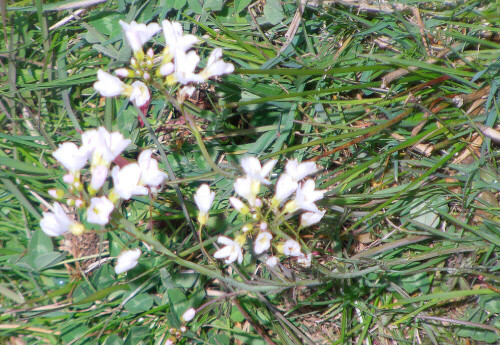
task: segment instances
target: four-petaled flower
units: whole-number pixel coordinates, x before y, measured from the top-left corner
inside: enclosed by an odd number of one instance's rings
[[[200,75],[205,81],[214,76],[219,76],[225,74],[229,74],[234,72],[234,64],[224,62],[221,58],[222,56],[222,48],[215,48],[211,53],[207,62],[206,66],[200,73]]]
[[[54,237],[61,235],[69,231],[71,226],[74,222],[68,216],[64,211],[59,203],[55,202],[53,205],[53,212],[44,212],[43,217],[40,222],[41,230],[49,236]]]
[[[283,245],[283,246],[282,250],[283,254],[290,256],[299,256],[303,253],[301,253],[301,249],[299,243],[293,240],[287,240]]]
[[[156,23],[151,23],[147,25],[143,23],[138,23],[133,21],[129,24],[121,20],[120,19],[119,23],[124,31],[127,39],[134,53],[141,52],[144,44],[161,30],[160,26]]]
[[[318,169],[315,162],[305,162],[299,164],[297,159],[292,159],[285,165],[286,174],[290,175],[295,181],[299,181],[309,175],[316,173]]]
[[[95,197],[90,200],[91,204],[87,210],[87,222],[91,223],[103,225],[108,224],[110,215],[114,208],[113,204],[107,197],[103,196],[101,197]]]
[[[198,38],[196,36],[189,34],[184,35],[182,27],[180,23],[175,21],[171,22],[167,20],[162,21],[163,32],[165,37],[166,45],[165,59],[169,61],[175,56],[176,51],[184,52],[188,51],[192,46],[198,42]]]
[[[293,194],[297,190],[298,184],[291,175],[287,174],[282,174],[276,183],[275,194],[272,201],[272,206],[275,207],[279,206],[279,205]]]
[[[80,148],[75,144],[71,142],[66,142],[59,145],[58,149],[53,152],[53,156],[69,171],[73,174],[77,172],[83,168],[86,164],[88,159],[88,154],[84,149]]]
[[[269,161],[262,167],[260,161],[255,157],[249,156],[242,159],[241,164],[242,168],[246,174],[246,176],[250,177],[253,181],[268,185],[270,184],[270,181],[265,178],[271,171],[277,162],[277,160],[275,159]]]
[[[221,244],[226,245],[214,253],[214,258],[221,259],[225,259],[225,264],[230,264],[236,261],[241,264],[243,260],[243,255],[241,245],[236,241],[224,236],[219,236],[217,242]]]
[[[310,179],[303,183],[298,186],[295,199],[288,202],[285,206],[285,212],[291,213],[299,209],[312,212],[320,213],[319,209],[314,203],[314,202],[323,198],[324,192],[315,190],[315,185],[314,180]]]
[[[254,245],[254,253],[258,255],[269,249],[271,245],[271,241],[273,237],[270,232],[264,231],[259,233],[259,234],[255,240]]]

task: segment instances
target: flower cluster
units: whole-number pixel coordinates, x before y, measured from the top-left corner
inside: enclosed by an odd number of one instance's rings
[[[183,103],[186,97],[192,95],[195,90],[193,83],[202,83],[213,77],[234,72],[234,66],[221,60],[222,51],[219,47],[212,51],[206,63],[205,68],[197,73],[196,69],[200,61],[199,55],[191,48],[200,41],[196,36],[189,34],[184,34],[180,22],[164,20],[161,26],[157,23],[144,24],[133,21],[129,24],[119,21],[134,55],[131,60],[129,68],[120,68],[115,71],[116,77],[102,70],[98,70],[98,80],[93,86],[104,97],[126,96],[137,106],[141,107],[148,104],[150,97],[148,85],[154,77],[160,78],[165,86],[171,86],[178,84],[182,85],[177,97],[179,102]],[[166,44],[162,53],[156,56],[152,48],[149,48],[145,54],[142,46],[162,30]],[[118,77],[137,79],[130,85],[126,84]]]
[[[60,189],[49,190],[49,194],[57,200],[66,199],[66,207],[81,209],[88,223],[104,226],[110,221],[110,217],[119,199],[127,200],[136,195],[146,195],[150,192],[155,193],[159,190],[167,174],[159,170],[157,161],[152,157],[152,150],[146,150],[141,153],[137,163],[131,163],[122,167],[114,166],[111,170],[111,163],[127,148],[131,141],[125,138],[118,132],[109,133],[104,127],[83,132],[80,147],[71,142],[62,143],[53,153],[54,158],[68,171],[63,177],[63,181],[67,184],[67,192]],[[69,231],[76,235],[82,234],[85,230],[84,226],[71,213],[67,214],[62,205],[55,201],[51,212],[44,212],[40,225],[43,232],[52,237],[59,236]],[[124,251],[124,256],[119,258],[116,273],[124,272],[137,264],[137,260],[140,255],[140,249],[129,253]],[[107,193],[103,192],[103,186],[111,174],[114,188]],[[82,171],[90,162],[89,173]],[[82,177],[88,177],[86,182],[82,181]]]
[[[300,228],[308,227],[317,223],[322,219],[326,211],[321,211],[314,202],[323,198],[324,192],[315,190],[315,182],[311,179],[303,180],[308,176],[317,172],[317,167],[315,163],[311,162],[300,163],[295,159],[288,162],[285,167],[285,172],[278,178],[272,198],[260,198],[261,187],[271,185],[271,181],[267,177],[276,164],[277,160],[270,160],[263,167],[256,157],[247,157],[242,160],[241,165],[245,175],[235,181],[234,186],[235,192],[247,202],[233,196],[229,200],[234,209],[249,220],[233,239],[225,236],[219,236],[217,242],[224,246],[215,252],[214,257],[218,259],[224,259],[225,264],[230,264],[236,261],[241,264],[243,260],[243,247],[249,237],[253,239],[253,251],[255,255],[261,255],[273,248],[272,239],[278,240],[274,245],[277,253],[296,258],[298,264],[308,268],[311,264],[311,253],[304,254],[299,243],[281,230],[281,226],[286,221],[284,217],[302,211],[300,218]],[[213,200],[213,196],[209,197],[210,190],[207,185],[203,185],[198,191],[195,200],[201,213],[206,214]],[[271,255],[264,261],[268,267],[274,267],[279,261],[279,257]]]

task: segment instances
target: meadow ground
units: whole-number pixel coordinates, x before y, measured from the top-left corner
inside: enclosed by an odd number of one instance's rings
[[[0,344],[359,344],[491,344],[499,342],[500,171],[498,166],[500,86],[500,3],[496,1],[368,1],[190,0],[46,1],[1,1],[0,66]],[[150,25],[139,29],[127,26],[133,21]],[[210,53],[222,47],[222,61]],[[168,36],[177,24],[184,32]],[[196,316],[183,314],[194,307]],[[195,71],[197,54],[202,58]]]

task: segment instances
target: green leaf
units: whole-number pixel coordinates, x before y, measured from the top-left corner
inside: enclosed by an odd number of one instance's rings
[[[404,276],[401,280],[401,284],[408,294],[413,294],[416,290],[420,290],[423,293],[427,293],[430,288],[430,282],[428,277],[426,273],[419,273],[417,274]]]
[[[219,11],[221,10],[223,5],[223,1],[221,0],[206,0],[204,3],[203,9],[208,12],[211,11]]]
[[[41,229],[37,229],[34,233],[28,245],[28,252],[29,262],[33,263],[41,255],[53,251],[53,246],[51,238],[44,233]]]
[[[113,334],[113,335],[108,336],[104,342],[103,345],[123,345],[123,340],[118,336]]]
[[[236,306],[232,306],[230,316],[232,321],[237,322],[243,322],[245,319],[244,315],[242,314]]]
[[[141,341],[150,335],[150,331],[149,327],[143,326],[133,326],[135,327],[131,327],[129,333],[125,342],[124,345],[133,345],[142,344]]]
[[[198,14],[202,14],[203,10],[203,9],[200,3],[200,0],[187,0],[187,2],[190,10],[191,9],[194,13]]]
[[[60,262],[65,259],[66,255],[59,252],[51,251],[53,252],[44,253],[40,255],[34,260],[33,265],[35,269],[40,270],[41,270],[52,267]]]
[[[209,343],[215,345],[229,345],[230,343],[230,339],[227,335],[223,334],[218,334],[213,337],[211,337]]]
[[[278,0],[267,0],[265,5],[264,8],[264,16],[265,18],[270,24],[275,25],[279,23],[285,18],[283,13],[283,9],[280,1]]]
[[[25,302],[25,300],[23,296],[11,290],[4,285],[2,284],[0,284],[0,295],[2,295],[7,298],[12,300],[18,304],[21,304]]]
[[[234,3],[234,7],[236,14],[238,14],[247,8],[247,6],[253,1],[251,0],[235,0]]]
[[[174,9],[181,10],[186,5],[187,1],[185,0],[174,0],[172,6]]]
[[[132,313],[141,313],[151,309],[153,305],[154,301],[152,297],[149,294],[145,293],[140,293],[130,300],[125,303],[124,308],[128,311]]]

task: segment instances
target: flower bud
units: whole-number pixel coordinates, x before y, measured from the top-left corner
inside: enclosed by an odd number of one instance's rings
[[[191,321],[194,317],[196,313],[196,310],[193,308],[189,308],[182,316],[180,321],[187,322]]]
[[[247,215],[249,212],[249,208],[239,199],[234,197],[230,197],[229,200],[234,209],[235,209],[240,213],[243,215]]]
[[[243,233],[245,233],[253,229],[253,225],[251,224],[246,224],[241,228],[243,229],[241,229]]]
[[[48,189],[48,194],[52,197],[56,199],[60,199],[64,196],[64,192],[62,190],[58,189],[50,189],[49,191]]]

